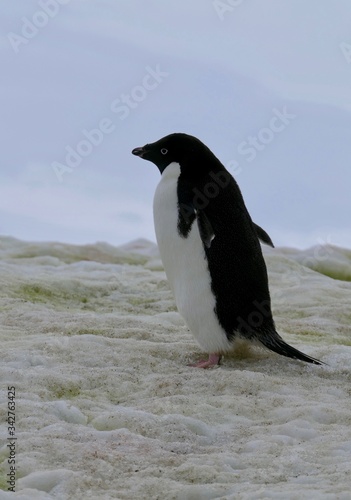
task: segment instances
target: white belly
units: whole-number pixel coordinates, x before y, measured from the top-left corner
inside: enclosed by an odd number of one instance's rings
[[[206,258],[196,221],[192,224],[192,228],[187,238],[182,238],[177,231],[178,213],[177,183],[180,172],[179,163],[172,163],[164,171],[155,193],[154,200],[154,219],[156,236],[163,264],[169,283],[174,295],[177,307],[197,341],[204,350],[209,353],[228,351],[232,347],[214,312],[215,306],[215,298],[211,290],[211,281]]]

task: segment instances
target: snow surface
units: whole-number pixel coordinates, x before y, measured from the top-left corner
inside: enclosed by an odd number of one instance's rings
[[[7,386],[16,386],[17,483],[15,493],[7,492],[6,477],[8,470],[6,407],[2,404],[0,426],[1,438],[0,499],[180,499],[332,499],[347,500],[351,498],[351,377],[350,373],[351,345],[351,251],[331,246],[315,247],[307,251],[264,248],[269,274],[274,314],[278,330],[289,343],[328,364],[322,367],[307,365],[255,347],[241,346],[217,368],[208,371],[187,367],[188,362],[201,357],[201,352],[177,312],[154,244],[142,239],[119,248],[104,244],[77,246],[55,243],[27,243],[3,236],[0,240],[1,362],[0,370],[2,402],[7,399]]]

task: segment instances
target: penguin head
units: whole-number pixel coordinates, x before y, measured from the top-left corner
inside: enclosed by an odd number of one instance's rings
[[[191,168],[191,166],[198,162],[204,154],[212,154],[208,148],[198,139],[190,135],[182,133],[173,133],[162,138],[156,142],[147,144],[144,146],[133,149],[132,154],[152,162],[157,166],[161,173],[172,163],[175,162],[180,164],[182,170]]]

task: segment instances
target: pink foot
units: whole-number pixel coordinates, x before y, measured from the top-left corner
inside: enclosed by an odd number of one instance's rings
[[[218,354],[214,353],[210,353],[209,356],[208,360],[203,360],[196,363],[189,364],[188,366],[207,369],[205,368],[211,368],[219,364],[222,356]]]

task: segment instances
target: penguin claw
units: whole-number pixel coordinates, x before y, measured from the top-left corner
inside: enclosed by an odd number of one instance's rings
[[[212,368],[215,366],[220,364],[220,361],[222,356],[218,354],[214,353],[210,354],[208,360],[203,360],[196,363],[189,364],[188,366],[199,368],[207,369],[208,368]]]

